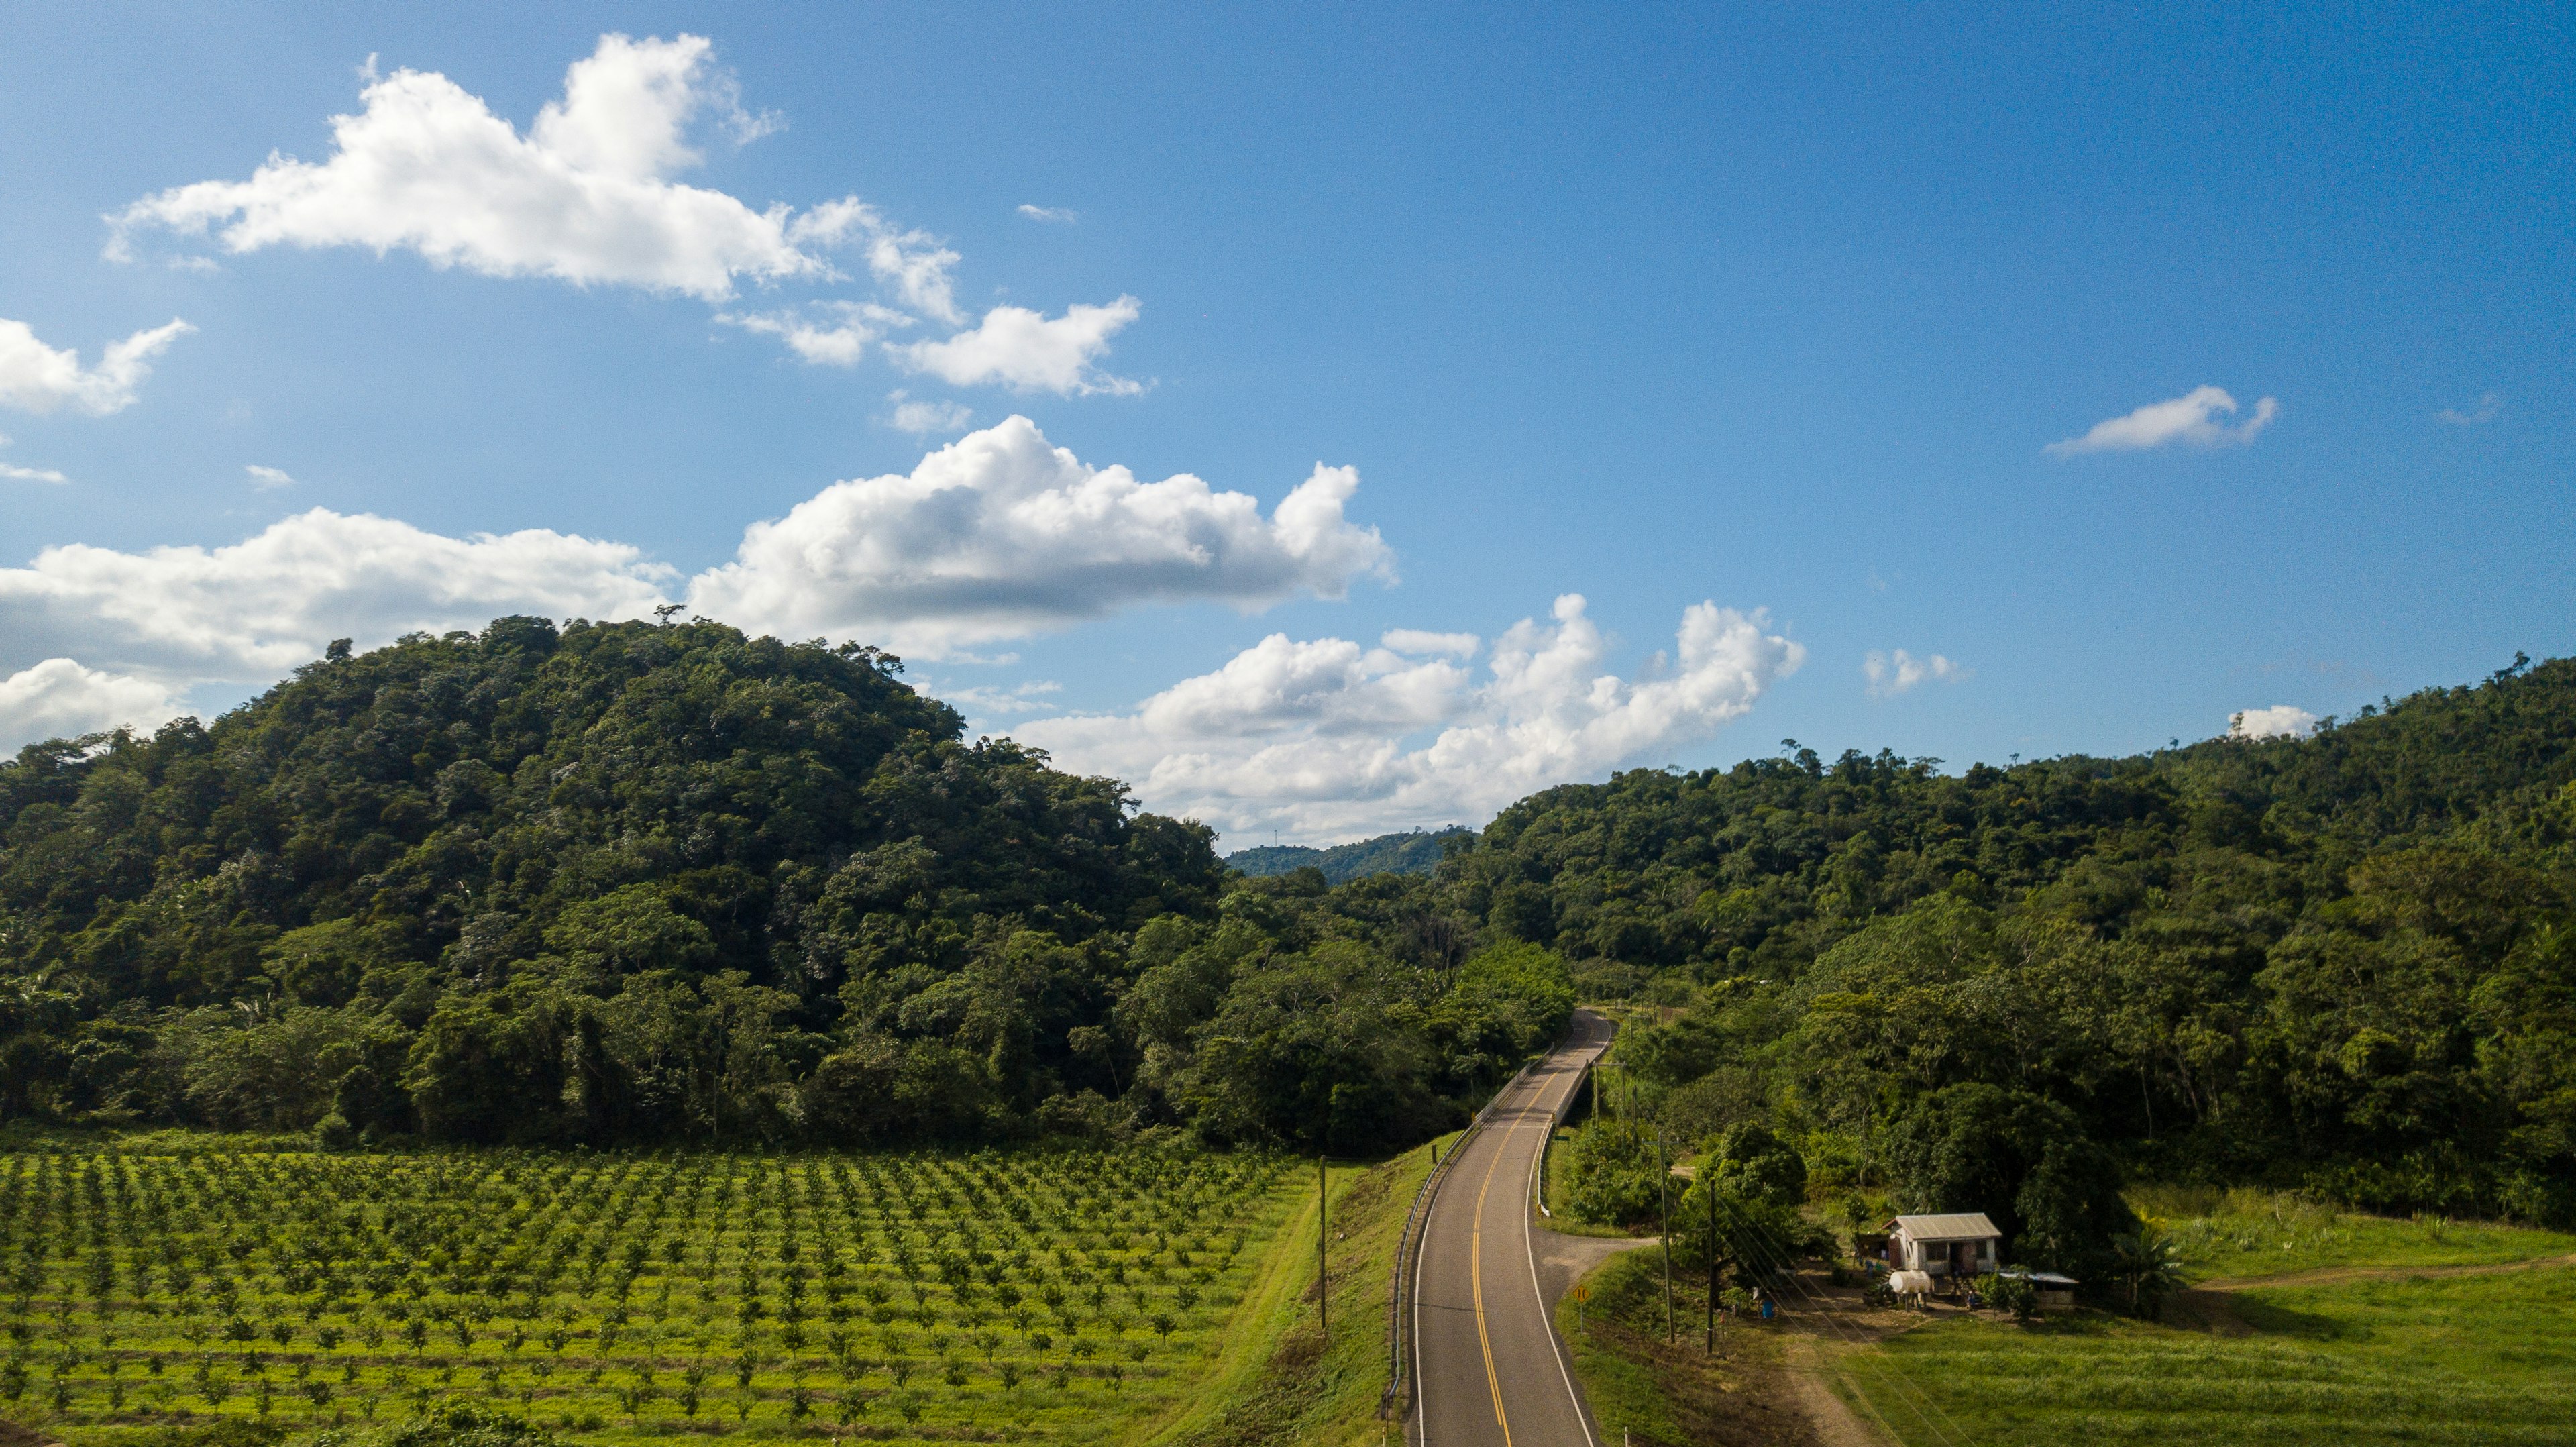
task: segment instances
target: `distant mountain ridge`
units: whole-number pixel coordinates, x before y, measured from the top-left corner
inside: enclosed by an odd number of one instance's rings
[[[1260,846],[1224,856],[1224,863],[1249,879],[1283,875],[1308,866],[1319,868],[1331,884],[1339,885],[1361,877],[1385,873],[1431,875],[1444,855],[1445,842],[1452,838],[1472,840],[1476,832],[1464,826],[1451,826],[1435,832],[1415,831],[1388,834],[1322,849],[1306,846]]]

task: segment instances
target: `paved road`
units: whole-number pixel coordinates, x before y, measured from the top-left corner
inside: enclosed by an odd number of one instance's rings
[[[1582,1068],[1608,1043],[1613,1026],[1600,1016],[1578,1011],[1569,1041],[1504,1097],[1444,1179],[1431,1210],[1417,1266],[1412,1332],[1418,1400],[1408,1441],[1425,1447],[1599,1447],[1541,1293],[1531,1205],[1537,1161],[1555,1114],[1581,1079]]]

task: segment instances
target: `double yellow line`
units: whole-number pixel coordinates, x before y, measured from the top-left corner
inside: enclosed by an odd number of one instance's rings
[[[1505,1447],[1511,1447],[1512,1437],[1501,1394],[1487,1327],[1486,1311],[1482,1289],[1481,1250],[1481,1227],[1487,1195],[1496,1170],[1505,1154],[1509,1138],[1521,1127],[1517,1121],[1498,1144],[1479,1190],[1471,1233],[1471,1276],[1476,1323],[1487,1377],[1497,1422],[1503,1433]]]

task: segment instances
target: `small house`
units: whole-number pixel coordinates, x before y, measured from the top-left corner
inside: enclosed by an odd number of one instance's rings
[[[2000,1233],[1984,1213],[1951,1213],[1900,1216],[1887,1223],[1886,1259],[1892,1270],[1921,1271],[1937,1277],[1963,1278],[1997,1269],[2000,1258]]]

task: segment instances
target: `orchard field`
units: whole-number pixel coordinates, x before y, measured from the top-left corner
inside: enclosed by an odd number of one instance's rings
[[[1278,1158],[1129,1152],[744,1156],[602,1156],[501,1152],[342,1155],[201,1148],[162,1153],[114,1149],[0,1155],[0,1415],[44,1422],[76,1443],[109,1443],[139,1428],[226,1414],[263,1416],[291,1427],[400,1419],[446,1402],[494,1407],[591,1441],[739,1432],[900,1440],[1125,1441],[1188,1398],[1271,1242],[1300,1202],[1299,1174]]]

